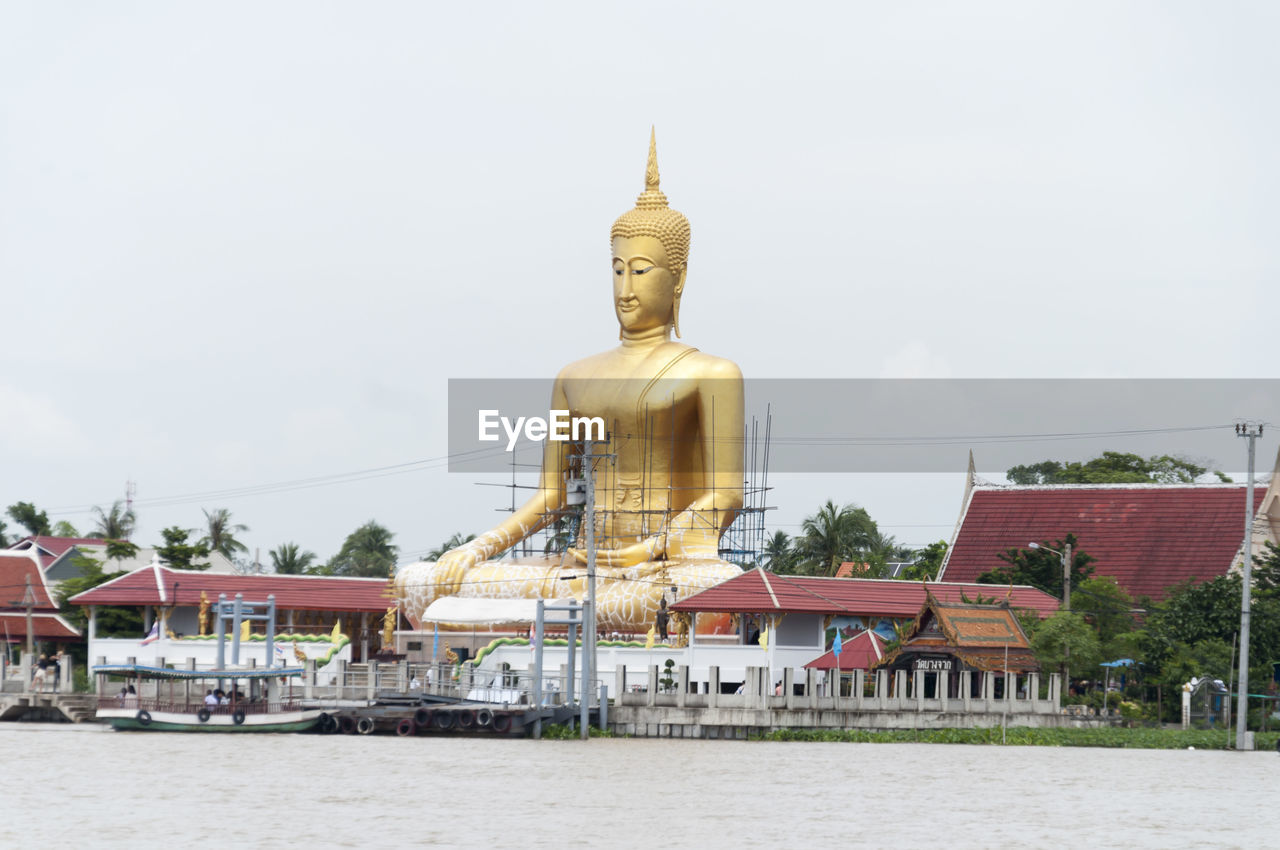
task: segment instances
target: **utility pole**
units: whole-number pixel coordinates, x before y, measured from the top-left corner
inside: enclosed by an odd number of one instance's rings
[[[582,707],[580,727],[581,740],[586,740],[589,736],[588,719],[589,703],[593,688],[597,664],[596,649],[596,562],[594,465],[596,440],[585,440],[582,456],[586,495],[584,524],[586,528],[587,570],[587,604],[584,612],[583,635],[584,640],[583,679],[580,697]]]
[[[1071,611],[1071,576],[1072,554],[1072,545],[1068,542],[1064,546],[1061,556],[1063,571],[1063,610],[1067,611]]]
[[[1241,612],[1239,675],[1239,690],[1237,704],[1236,733],[1236,750],[1254,750],[1253,742],[1247,731],[1248,666],[1251,606],[1252,558],[1252,537],[1254,513],[1255,459],[1255,440],[1262,435],[1263,425],[1248,422],[1235,425],[1237,435],[1248,440],[1248,469],[1244,542],[1242,597]]]
[[[34,655],[33,626],[33,609],[35,602],[35,596],[32,588],[30,575],[26,576],[26,587],[23,602],[26,608],[25,617],[27,637],[26,648],[28,655]]]

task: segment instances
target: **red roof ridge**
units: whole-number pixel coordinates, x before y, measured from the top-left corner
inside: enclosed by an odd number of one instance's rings
[[[794,588],[807,593],[817,599],[835,606],[840,609],[850,613],[852,613],[847,607],[816,592],[795,581],[791,581],[790,577],[774,574],[776,578],[781,578]],[[776,597],[774,597],[775,606],[779,607]]]
[[[1242,482],[1120,482],[1116,483],[1085,483],[1019,484],[975,483],[973,490],[1023,490],[1113,490],[1136,489],[1146,490],[1167,489],[1241,489],[1247,487],[1247,482]]]
[[[759,567],[760,577],[766,590],[769,594],[775,608],[780,606],[776,596],[769,581],[769,573]]]

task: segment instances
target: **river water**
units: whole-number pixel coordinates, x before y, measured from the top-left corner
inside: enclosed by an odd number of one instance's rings
[[[976,848],[1005,847],[1273,847],[1280,844],[1280,757],[1275,752],[1165,751],[910,744],[783,743],[639,739],[544,741],[441,737],[119,734],[104,727],[0,723],[5,781],[0,797],[0,847],[38,846],[221,847],[395,847],[409,844],[448,847],[754,847],[831,846]]]

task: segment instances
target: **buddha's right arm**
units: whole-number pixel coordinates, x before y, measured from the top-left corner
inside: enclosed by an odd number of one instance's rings
[[[498,526],[478,536],[471,541],[446,553],[437,562],[442,568],[441,581],[452,586],[454,592],[460,584],[464,572],[472,566],[498,556],[524,539],[552,523],[565,506],[565,474],[568,468],[568,454],[565,442],[545,440],[539,488],[529,500]],[[557,378],[551,398],[551,409],[567,409],[568,405],[561,379]]]

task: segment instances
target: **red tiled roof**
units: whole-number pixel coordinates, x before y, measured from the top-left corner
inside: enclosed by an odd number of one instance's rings
[[[896,618],[912,618],[918,614],[925,602],[926,584],[919,582],[872,579],[846,579],[778,575],[756,568],[689,597],[671,606],[674,611],[740,613],[811,613]],[[928,591],[942,602],[962,602],[962,593],[972,599],[979,594],[1002,601],[1007,597],[1012,607],[1036,610],[1042,619],[1057,610],[1058,600],[1039,590],[1024,586],[1003,586],[937,582],[927,584]]]
[[[20,608],[25,611],[25,597],[27,584],[29,580],[35,602],[34,610],[56,611],[58,606],[54,604],[51,598],[41,570],[33,559],[25,552],[18,553],[0,552],[0,610],[15,610]]]
[[[61,617],[52,613],[33,613],[32,620],[33,640],[66,641],[79,639],[80,634]],[[25,613],[0,613],[0,633],[10,643],[24,643],[26,639],[26,620]]]
[[[863,631],[852,638],[842,641],[842,649],[838,663],[833,649],[803,666],[807,668],[820,669],[835,669],[838,665],[841,670],[868,670],[884,656],[885,640],[873,631]]]
[[[1167,588],[1187,578],[1201,580],[1226,574],[1243,540],[1246,487],[1235,485],[1203,485],[1065,486],[975,488],[941,576],[950,581],[973,581],[981,574],[1005,564],[996,555],[1012,548],[1025,548],[1030,541],[1042,542],[1062,539],[1069,533],[1076,535],[1078,548],[1095,558],[1095,575],[1113,577],[1134,597],[1162,598]]]
[[[26,537],[10,546],[11,551],[25,543],[33,543],[38,549],[38,553],[43,567],[47,568],[73,547],[79,545],[87,545],[104,546],[108,543],[105,539],[59,537],[42,535]]]
[[[359,612],[382,612],[394,604],[386,594],[388,584],[385,579],[280,575],[250,576],[221,574],[146,566],[105,583],[70,599],[76,605],[159,605],[161,601],[155,573],[160,574],[165,594],[164,604],[199,606],[202,590],[213,604],[223,592],[231,601],[237,593],[242,593],[247,601],[263,602],[269,594],[274,594],[277,609]]]

